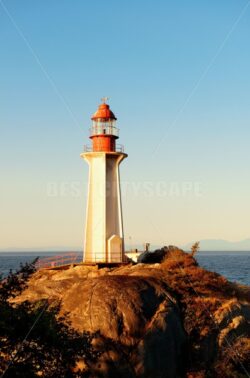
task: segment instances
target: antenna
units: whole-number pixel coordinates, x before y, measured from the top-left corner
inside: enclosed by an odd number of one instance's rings
[[[105,105],[106,103],[109,99],[109,97],[105,97],[101,98],[101,100]]]

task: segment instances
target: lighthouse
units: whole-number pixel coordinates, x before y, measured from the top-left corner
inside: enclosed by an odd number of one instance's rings
[[[84,151],[81,155],[87,162],[89,166],[89,176],[87,206],[85,231],[84,252],[83,262],[87,263],[119,263],[124,262],[124,245],[123,224],[120,183],[119,166],[123,159],[127,157],[122,146],[116,143],[119,136],[119,130],[116,126],[117,119],[107,103],[107,98],[105,98],[91,118],[92,122],[90,133],[91,146],[84,146]]]

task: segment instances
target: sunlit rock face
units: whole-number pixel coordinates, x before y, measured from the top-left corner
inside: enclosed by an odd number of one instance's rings
[[[110,350],[106,352],[107,359],[110,355],[112,362],[117,366],[118,372],[121,358],[133,366],[133,371],[140,375],[167,377],[173,377],[177,375],[177,361],[181,354],[185,336],[181,321],[179,308],[175,300],[169,294],[160,282],[150,277],[127,276],[119,274],[93,278],[79,283],[69,290],[65,298],[66,306],[65,310],[70,312],[75,327],[80,331],[101,332],[100,340],[105,347],[105,339],[112,341]],[[117,347],[114,342],[118,342]]]
[[[47,298],[51,303],[61,300],[61,314],[65,314],[72,327],[81,333],[86,331],[95,334],[92,345],[100,352],[98,362],[94,364],[84,359],[79,363],[79,368],[89,373],[90,377],[143,377],[147,378],[192,377],[220,376],[225,369],[229,369],[228,377],[233,371],[234,377],[249,360],[250,340],[250,303],[249,288],[230,283],[223,277],[200,268],[193,257],[174,247],[166,247],[152,256],[144,255],[144,263],[124,265],[116,268],[102,268],[80,265],[64,270],[41,270],[35,273],[30,280],[28,287],[18,299],[34,301]],[[232,351],[236,346],[242,362],[238,362]]]

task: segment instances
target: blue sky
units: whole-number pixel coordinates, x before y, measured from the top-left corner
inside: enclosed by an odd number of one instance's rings
[[[120,130],[120,142],[124,144],[129,157],[122,163],[121,174],[123,193],[124,225],[127,245],[141,244],[146,241],[156,244],[184,244],[193,240],[220,238],[234,241],[250,237],[249,221],[250,207],[249,145],[250,129],[250,50],[249,46],[250,26],[250,9],[246,0],[214,2],[149,0],[125,1],[61,1],[5,0],[0,3],[0,122],[1,138],[0,161],[1,182],[0,217],[0,249],[25,248],[81,248],[85,221],[87,165],[79,156],[88,140],[89,119],[103,96],[110,96],[110,105],[117,117]]]

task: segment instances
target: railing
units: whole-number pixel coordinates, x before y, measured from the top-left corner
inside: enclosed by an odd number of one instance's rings
[[[93,152],[93,146],[88,145],[84,145],[84,152]]]
[[[59,255],[42,258],[39,258],[35,265],[37,270],[42,269],[46,269],[60,267],[74,264],[81,263],[83,259],[81,253],[71,252],[72,253],[67,253]],[[106,264],[110,263],[117,264],[121,263],[121,252],[114,253],[113,251],[112,256],[112,262],[102,253],[99,254],[97,253],[89,259],[84,260],[85,263],[94,264]],[[123,262],[127,262],[127,257],[124,253],[123,258]]]
[[[50,268],[57,267],[65,265],[70,265],[76,263],[78,263],[82,261],[82,254],[75,252],[70,252],[72,253],[67,253],[59,255],[42,258],[39,258],[36,264],[36,267],[38,270],[44,268]]]
[[[106,264],[119,264],[123,262],[127,262],[128,260],[126,255],[121,253],[122,252],[112,252],[111,254],[112,258],[110,260],[107,253],[105,256],[105,253],[95,253],[93,256],[92,254],[89,260],[87,255],[85,259],[84,257],[84,261],[85,263]],[[123,261],[121,261],[122,259],[123,257]]]
[[[94,125],[89,129],[90,133],[90,136],[99,135],[112,135],[118,137],[119,135],[119,129],[114,126],[106,125],[100,124],[102,125]]]
[[[113,152],[119,152],[124,153],[124,146],[121,144],[116,144],[115,151]],[[94,152],[93,150],[93,146],[89,145],[84,145],[84,152]],[[100,152],[106,152],[104,151],[97,151]]]
[[[124,153],[124,145],[120,144],[116,144],[116,150],[115,148],[116,152],[120,152]]]

